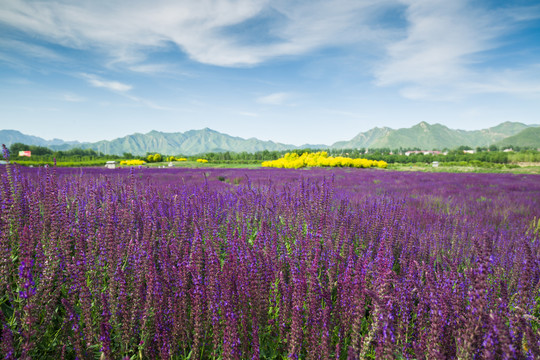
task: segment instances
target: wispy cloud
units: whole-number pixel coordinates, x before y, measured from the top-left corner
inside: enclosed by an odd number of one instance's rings
[[[373,15],[396,0],[323,0],[295,1],[247,0],[161,1],[156,4],[140,1],[103,1],[81,2],[68,4],[64,2],[38,2],[19,0],[5,0],[0,11],[0,22],[44,39],[64,46],[81,49],[98,48],[116,61],[132,63],[142,62],[148,49],[164,49],[173,44],[184,51],[193,59],[203,63],[225,66],[254,65],[274,57],[303,54],[322,47],[378,40],[387,32],[374,24]],[[253,35],[249,42],[244,40],[247,32],[242,27],[252,20],[262,16],[270,17],[266,26]]]
[[[137,64],[139,65],[134,65],[129,67],[129,70],[136,72],[151,74],[170,72],[172,71],[172,67],[170,65],[162,64]]]
[[[159,105],[152,101],[129,93],[133,86],[116,81],[105,80],[95,75],[91,74],[86,74],[84,73],[80,75],[89,82],[88,83],[95,87],[104,88],[116,92],[120,95],[132,101],[143,105],[152,109],[159,110],[180,110],[173,108]]]
[[[126,84],[116,81],[104,80],[94,75],[90,74],[81,74],[81,76],[87,80],[92,86],[96,87],[105,88],[113,91],[120,92],[124,92],[128,91],[132,89],[131,85]]]
[[[0,38],[0,61],[7,63],[12,67],[28,70],[29,69],[34,69],[38,67],[37,63],[44,61],[50,63],[54,62],[62,64],[65,63],[66,59],[56,52],[46,47],[39,45],[11,39],[4,38]],[[21,61],[21,58],[33,59],[28,62]]]
[[[522,96],[540,98],[540,64],[503,71],[485,71],[481,79],[473,79],[468,82],[463,82],[461,89],[464,93],[493,93],[519,95]]]
[[[144,63],[128,66],[128,70],[135,72],[150,75],[167,75],[165,76],[175,75],[181,77],[194,77],[197,75],[194,73],[181,70],[179,67],[173,64],[163,63]]]
[[[69,102],[82,102],[86,101],[86,98],[75,94],[69,93],[67,93],[62,95],[62,100]]]
[[[274,93],[257,98],[256,101],[261,104],[272,105],[281,105],[285,104],[287,100],[291,99],[291,94],[283,92],[277,92],[279,93]]]
[[[470,75],[469,65],[475,62],[474,56],[495,46],[492,40],[496,38],[501,29],[495,25],[492,16],[481,13],[470,7],[465,0],[446,1],[442,0],[425,1],[419,0],[404,0],[407,5],[406,18],[409,23],[406,36],[401,40],[388,45],[388,57],[376,71],[377,85],[411,85],[426,87],[439,86]]]
[[[0,39],[0,50],[6,50],[12,52],[21,53],[27,56],[32,57],[36,59],[45,59],[58,61],[63,60],[62,56],[46,47],[17,40],[7,39]]]
[[[502,70],[483,70],[469,71],[467,76],[450,79],[445,83],[433,83],[431,84],[419,82],[415,84],[410,83],[402,87],[399,92],[403,97],[414,100],[457,101],[472,95],[485,94],[500,94],[516,96],[524,98],[540,98],[540,72],[538,66],[527,66],[520,69]]]
[[[492,72],[481,67],[489,58],[486,52],[501,46],[500,37],[509,32],[517,26],[516,22],[540,17],[540,7],[530,8],[526,17],[523,9],[506,9],[495,11],[489,11],[473,6],[469,1],[463,0],[446,1],[442,0],[401,0],[408,7],[405,13],[408,24],[405,37],[387,45],[387,56],[375,70],[375,83],[380,86],[401,86],[400,92],[405,98],[418,99],[451,100],[471,93],[490,92],[518,92],[525,88],[535,91],[536,86],[528,86],[506,74],[504,80],[494,81]],[[504,83],[510,87],[499,86]]]
[[[516,94],[536,89],[533,82],[507,74],[505,80],[494,82],[487,78],[488,71],[479,69],[490,60],[490,51],[501,47],[503,37],[524,22],[540,19],[540,6],[520,7],[512,4],[488,9],[482,3],[465,0],[310,0],[289,1],[283,0],[161,0],[157,2],[125,0],[109,1],[101,0],[77,2],[55,1],[3,0],[0,10],[0,25],[15,29],[40,41],[98,54],[102,62],[140,73],[153,74],[175,72],[169,65],[150,62],[153,53],[182,51],[192,60],[202,63],[227,67],[255,66],[271,59],[302,56],[321,49],[344,47],[361,61],[369,59],[374,65],[365,69],[366,75],[373,75],[374,85],[382,87],[397,87],[402,96],[413,99],[427,99],[450,100],[467,93],[505,91]],[[17,59],[7,50],[2,55],[2,49],[15,49],[28,57],[56,60],[59,54],[38,44],[29,44],[16,40],[0,40],[0,59],[15,64]],[[94,86],[125,93],[133,88],[129,85],[91,76],[85,79]],[[281,92],[258,98],[259,103],[280,105],[288,98]],[[388,20],[389,15],[401,20]]]

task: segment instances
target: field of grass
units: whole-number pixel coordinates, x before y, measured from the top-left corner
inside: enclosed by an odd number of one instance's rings
[[[194,161],[178,161],[173,163],[173,168],[260,168],[262,164],[258,163],[231,163],[215,162],[201,163]],[[145,167],[162,167],[169,168],[169,162],[161,162],[159,163],[148,163],[143,166]]]
[[[421,163],[407,164],[398,164],[388,164],[388,169],[396,171],[409,171],[432,172],[465,173],[503,173],[526,174],[540,174],[540,163],[500,164],[486,164],[483,166],[443,164],[438,167],[434,167],[430,164]],[[199,163],[194,161],[173,162],[173,168],[228,168],[232,169],[236,168],[241,169],[246,168],[256,169],[261,167],[260,163],[230,163],[217,162]],[[157,168],[168,168],[168,162],[162,162],[158,163],[148,163],[142,167]]]
[[[474,166],[469,164],[462,165],[441,163],[439,167],[435,168],[430,164],[421,163],[407,164],[388,164],[388,170],[403,171],[440,172],[459,173],[463,172],[486,173],[503,173],[526,174],[540,174],[540,163],[530,162],[523,162],[515,164],[483,164]],[[250,161],[249,163],[235,162],[215,162],[201,163],[194,161],[178,161],[173,163],[173,168],[221,168],[256,169],[261,167],[261,163]],[[106,160],[92,160],[94,161],[76,162],[58,162],[56,166],[63,167],[104,167]],[[49,166],[53,166],[54,162],[45,162],[37,161],[24,160],[16,162],[20,165],[38,167]],[[145,163],[142,168],[165,168],[170,169],[167,162]],[[119,166],[124,168],[128,168],[131,166]]]
[[[344,168],[322,169],[139,168],[110,170],[99,168],[32,168],[9,166],[0,169],[0,357],[11,359],[301,359],[353,359],[414,358],[419,359],[540,358],[540,176],[519,174],[432,173]]]
[[[388,170],[403,171],[437,172],[460,173],[502,173],[525,174],[540,174],[540,163],[513,164],[506,165],[502,164],[497,164],[497,166],[489,166],[455,165],[440,164],[439,167],[434,167],[430,164],[418,163],[412,164],[388,164]]]
[[[57,161],[56,166],[61,167],[85,167],[94,166],[92,167],[100,166],[104,166],[108,160],[100,160],[78,161]],[[39,161],[22,159],[18,160],[12,162],[24,166],[41,167],[50,166],[54,166],[54,161]]]

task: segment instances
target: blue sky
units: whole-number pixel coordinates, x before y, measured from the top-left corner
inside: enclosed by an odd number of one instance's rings
[[[506,121],[517,121],[530,124],[540,124],[540,5],[538,1],[392,0],[137,0],[51,1],[3,0],[0,9],[0,129],[13,129],[48,139],[94,141],[154,130],[180,132],[207,127],[235,136],[254,137],[298,145],[325,143],[348,139],[375,126],[409,127],[421,121],[444,124],[452,128],[481,129]]]

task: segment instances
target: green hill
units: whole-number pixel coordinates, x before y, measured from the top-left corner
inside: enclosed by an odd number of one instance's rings
[[[239,152],[254,152],[267,150],[271,151],[293,149],[297,146],[291,145],[259,140],[254,138],[246,139],[235,137],[206,128],[201,130],[191,130],[184,133],[167,133],[156,131],[152,131],[146,134],[142,134],[138,133],[109,141],[102,141],[94,143],[82,144],[81,148],[89,148],[109,154],[120,154],[127,152],[137,155],[145,154],[148,152],[158,152],[164,154],[176,154],[191,155],[209,152],[222,152],[226,151]]]
[[[505,138],[495,144],[501,147],[510,147],[514,146],[527,147],[540,148],[540,127],[532,127],[524,130],[515,135]]]
[[[107,154],[120,155],[124,153],[130,153],[136,155],[143,155],[149,152],[158,152],[163,154],[186,155],[192,155],[209,152],[247,152],[251,153],[265,150],[272,151],[277,151],[301,148],[311,148],[315,149],[326,148],[326,145],[314,145],[306,144],[299,147],[289,144],[278,143],[271,141],[264,141],[254,138],[247,139],[235,137],[206,128],[201,130],[191,130],[184,133],[167,133],[156,131],[152,131],[146,134],[137,133],[108,141],[106,140],[90,143],[66,142],[56,139],[50,141],[34,136],[26,135],[14,130],[0,130],[0,142],[8,146],[18,142],[29,145],[45,146],[57,150],[68,150],[75,147],[86,149],[90,149]]]
[[[332,145],[333,148],[388,148],[395,149],[400,147],[405,148],[418,148],[426,150],[447,148],[450,149],[465,145],[473,147],[482,146],[489,146],[503,139],[516,134],[525,129],[529,128],[529,125],[515,122],[506,122],[491,128],[471,131],[451,129],[441,124],[435,124],[431,125],[425,122],[422,122],[410,128],[393,129],[387,128],[375,128],[363,133],[359,134],[349,141],[344,141],[338,142]]]
[[[376,127],[366,132],[360,133],[353,138],[349,141],[343,141],[334,143],[331,147],[334,148],[369,148],[373,147],[372,145],[380,139],[387,137],[391,132],[396,131],[392,129],[387,127],[380,128]]]

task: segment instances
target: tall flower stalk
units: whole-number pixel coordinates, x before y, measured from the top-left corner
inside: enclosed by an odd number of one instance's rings
[[[540,243],[531,223],[540,217],[540,182],[537,176],[458,174],[410,174],[354,169],[313,169],[308,171],[271,169],[245,170],[135,169],[119,171],[23,168],[14,164],[0,169],[0,357],[8,359],[54,358],[79,359],[245,359],[288,358],[295,359],[456,358],[540,358],[540,306],[538,296],[540,277]]]

